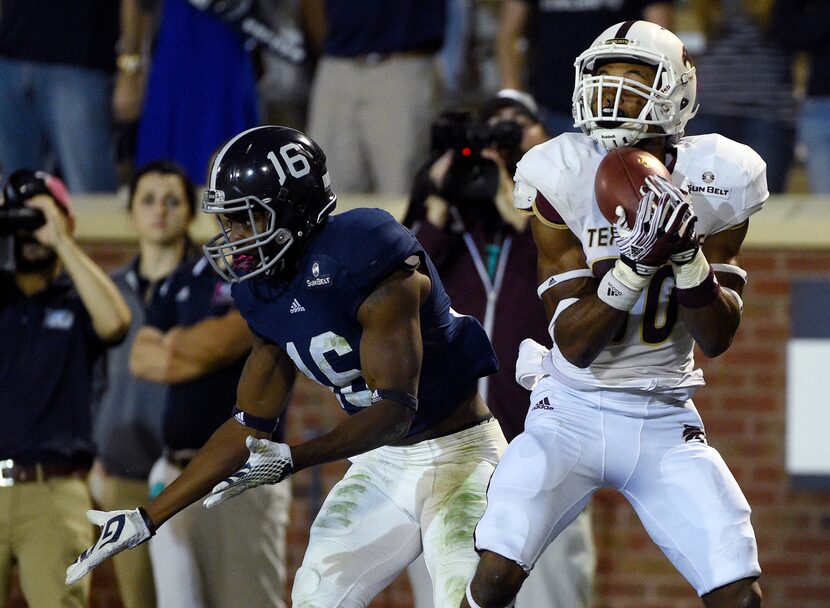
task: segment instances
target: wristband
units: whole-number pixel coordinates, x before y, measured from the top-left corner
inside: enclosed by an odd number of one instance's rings
[[[676,287],[676,292],[678,300],[681,306],[694,309],[701,308],[711,303],[718,298],[721,289],[714,272],[710,269],[706,277],[698,284],[693,287],[687,288]]]
[[[679,265],[672,262],[672,267],[674,272],[676,285],[678,289],[688,289],[696,287],[706,281],[712,270],[703,252],[699,249],[691,260],[685,264]]]
[[[117,56],[116,63],[118,70],[130,74],[134,74],[140,70],[143,64],[141,55],[136,53],[122,53]]]
[[[265,433],[272,434],[275,430],[280,418],[263,418],[252,415],[234,406],[232,412],[232,416],[236,421],[242,425]]]
[[[610,271],[616,279],[631,290],[642,291],[648,283],[650,279],[650,275],[643,275],[639,274],[620,258],[617,261]]]
[[[418,409],[418,400],[416,396],[405,392],[392,389],[375,389],[371,395],[371,403],[373,404],[383,400],[389,400],[403,405],[415,411]]]
[[[616,267],[607,272],[600,281],[597,290],[597,294],[600,299],[608,305],[618,310],[626,312],[630,311],[638,300],[642,292],[642,286],[638,289],[633,288],[617,278],[615,271]]]
[[[150,518],[146,511],[143,507],[138,507],[137,509],[143,520],[145,525],[146,526],[151,537],[156,534],[156,529],[155,525]]]

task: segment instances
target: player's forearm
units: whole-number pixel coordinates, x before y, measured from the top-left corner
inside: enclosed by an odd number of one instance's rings
[[[741,314],[738,302],[727,292],[722,290],[717,298],[709,304],[700,308],[691,308],[680,306],[681,318],[700,349],[708,357],[716,357],[726,351],[731,344],[740,323]]]
[[[388,444],[394,443],[406,436],[413,416],[413,411],[395,402],[381,401],[348,418],[328,433],[316,439],[291,447],[294,472],[308,467],[354,456]]]
[[[146,512],[157,528],[175,514],[206,495],[214,486],[243,465],[249,455],[245,442],[247,436],[252,435],[258,438],[266,437],[266,434],[241,425],[232,418],[217,429],[208,441],[200,450],[178,478],[166,488],[146,507]]]
[[[583,297],[560,314],[554,326],[554,340],[561,353],[572,364],[581,368],[587,368],[613,339],[625,322],[627,313],[611,307],[594,295],[589,295]]]

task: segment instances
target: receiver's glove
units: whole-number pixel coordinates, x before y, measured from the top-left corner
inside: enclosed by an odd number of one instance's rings
[[[618,207],[617,212],[618,219],[614,226],[616,232],[621,261],[641,277],[650,277],[662,265],[667,262],[678,240],[678,233],[690,224],[683,221],[688,215],[690,204],[682,198],[682,193],[665,180],[647,178],[633,226],[628,225],[625,212],[622,207]]]
[[[106,559],[126,549],[132,548],[144,542],[156,533],[153,524],[142,507],[131,510],[121,510],[106,512],[94,510],[87,511],[87,517],[89,521],[101,527],[101,534],[97,542],[78,557],[76,561],[67,568],[65,584],[70,585],[79,580]]]
[[[645,182],[649,189],[657,195],[668,198],[677,211],[673,216],[672,221],[667,223],[665,229],[669,247],[671,251],[670,256],[671,262],[677,265],[682,265],[689,262],[695,255],[699,248],[699,244],[695,229],[695,225],[698,219],[689,198],[688,194],[664,178],[655,175],[646,177]]]
[[[240,470],[215,486],[203,503],[205,507],[211,508],[251,488],[266,484],[276,484],[288,477],[293,471],[293,462],[289,446],[285,444],[273,442],[265,439],[257,439],[249,435],[246,440],[246,444],[250,452],[250,457]]]

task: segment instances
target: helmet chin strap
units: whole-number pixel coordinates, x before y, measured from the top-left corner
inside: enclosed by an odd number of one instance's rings
[[[645,135],[643,128],[624,127],[620,126],[615,128],[595,128],[591,130],[590,136],[605,149],[610,150],[626,146],[632,146]]]
[[[606,149],[609,150],[627,146],[632,146],[645,139],[649,139],[661,137],[666,137],[665,133],[657,131],[653,132],[649,131],[646,125],[635,124],[630,126],[621,126],[614,128],[607,128],[595,127],[591,131],[589,136]]]

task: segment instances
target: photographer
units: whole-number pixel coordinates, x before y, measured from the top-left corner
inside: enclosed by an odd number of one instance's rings
[[[444,113],[433,126],[433,156],[415,177],[409,209],[403,222],[411,228],[435,264],[456,311],[477,317],[485,327],[500,361],[499,372],[480,380],[479,390],[499,422],[508,442],[522,432],[529,405],[529,392],[516,383],[515,370],[520,341],[529,338],[549,344],[546,316],[541,300],[537,296],[536,251],[527,217],[513,207],[513,172],[524,152],[549,138],[539,120],[537,105],[530,95],[507,88],[482,104],[477,125],[468,114]],[[580,608],[590,606],[595,558],[589,512],[584,512],[550,547],[519,594],[517,605]],[[409,569],[417,608],[429,606],[420,573]]]
[[[107,345],[121,340],[130,324],[130,311],[112,281],[81,249],[72,236],[74,221],[69,196],[60,180],[46,174],[18,170],[9,178],[0,207],[0,344],[5,346],[0,354],[0,509],[0,594],[8,594],[12,564],[18,563],[20,586],[30,608],[88,606],[89,580],[68,587],[64,585],[64,565],[94,540],[83,512],[92,507],[84,482],[93,458],[91,435],[92,369]],[[8,600],[0,596],[0,606]]]

